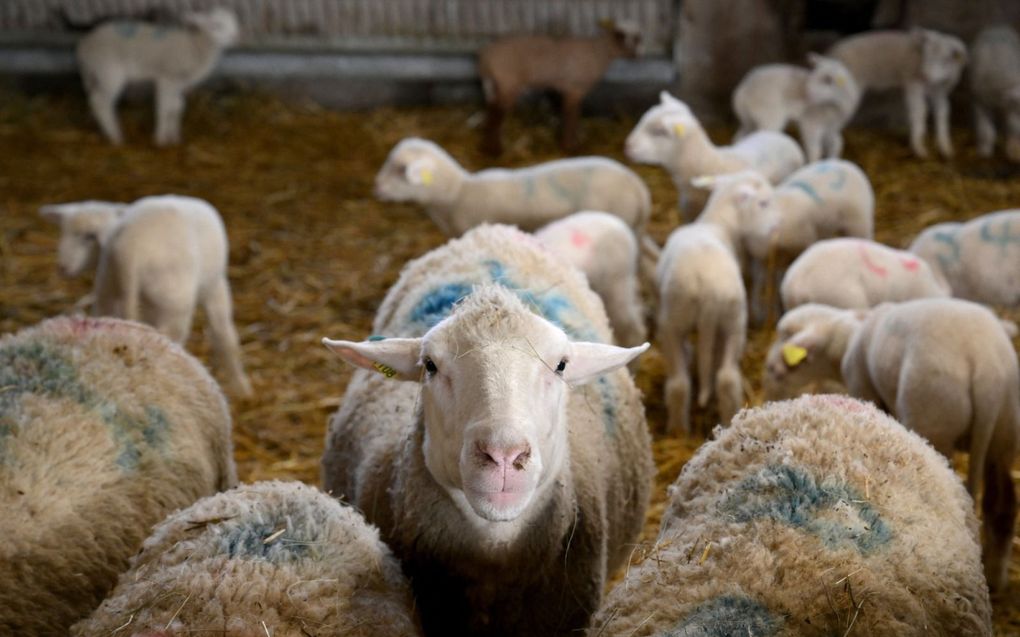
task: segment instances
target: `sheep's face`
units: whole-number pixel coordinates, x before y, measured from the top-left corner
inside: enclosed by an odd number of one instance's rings
[[[449,200],[457,194],[452,185],[460,182],[456,179],[451,179],[449,174],[452,170],[443,156],[443,151],[435,146],[422,140],[404,140],[393,149],[375,179],[374,195],[382,201],[411,202],[425,204]]]
[[[676,153],[677,146],[682,144],[695,129],[699,129],[700,125],[686,105],[663,92],[660,104],[648,110],[628,136],[625,143],[625,154],[632,162],[665,166]]]
[[[806,88],[807,99],[812,104],[844,104],[855,105],[859,97],[859,90],[856,83],[848,69],[838,60],[815,54],[810,54],[809,59],[813,67],[808,77]]]
[[[620,56],[627,58],[636,58],[640,49],[642,38],[640,30],[637,23],[629,21],[617,21],[606,26],[612,37]]]
[[[323,341],[349,362],[401,379],[416,380],[422,384],[420,407],[424,426],[423,457],[430,474],[450,495],[465,517],[481,524],[514,522],[547,493],[560,475],[568,454],[566,409],[571,385],[587,382],[628,363],[648,346],[628,349],[602,344],[569,341],[562,330],[528,310],[512,291],[492,284],[476,290],[457,306],[452,314],[419,339],[388,339],[359,343]]]
[[[787,311],[777,325],[776,338],[766,355],[763,378],[763,385],[769,400],[791,398],[804,392],[811,387],[824,387],[833,382],[840,382],[841,376],[838,360],[834,363],[827,354],[827,348],[834,340],[842,322],[855,316],[855,311],[838,309],[815,304],[807,304]]]
[[[922,66],[922,76],[926,82],[933,85],[952,86],[957,82],[967,61],[967,49],[963,42],[955,37],[933,31],[921,30],[920,34],[914,36],[920,39]]]
[[[124,205],[107,202],[88,201],[79,203],[44,206],[39,210],[43,217],[61,226],[61,236],[58,247],[58,263],[61,273],[67,277],[74,277],[86,270],[94,268],[97,264],[101,245],[124,208]]]
[[[206,33],[219,47],[227,47],[236,44],[240,35],[240,29],[237,17],[233,12],[225,8],[220,7],[204,12],[195,12],[184,15],[183,21],[196,27]]]

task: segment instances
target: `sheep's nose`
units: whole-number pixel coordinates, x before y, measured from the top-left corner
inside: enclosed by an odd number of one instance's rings
[[[526,444],[509,447],[500,447],[479,443],[477,447],[479,459],[485,464],[494,466],[501,469],[505,472],[511,468],[517,471],[523,471],[531,454],[530,446]]]

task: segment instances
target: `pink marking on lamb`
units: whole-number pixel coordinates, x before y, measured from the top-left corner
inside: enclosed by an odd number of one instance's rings
[[[862,261],[867,269],[880,277],[884,277],[888,275],[888,270],[872,261],[869,256],[867,246],[863,244],[859,246],[859,250]]]
[[[909,258],[902,258],[901,261],[903,266],[907,271],[911,272],[915,272],[919,269],[920,265],[919,261],[917,259]]]
[[[573,230],[570,239],[573,245],[578,248],[582,248],[585,247],[591,243],[591,238],[586,234],[578,230]]]

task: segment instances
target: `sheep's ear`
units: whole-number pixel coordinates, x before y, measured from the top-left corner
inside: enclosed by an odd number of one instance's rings
[[[426,157],[422,157],[409,162],[405,169],[405,176],[409,183],[416,185],[420,185],[429,186],[433,182],[435,163],[431,158]]]
[[[417,381],[421,376],[419,362],[422,342],[421,338],[400,338],[378,339],[356,342],[323,338],[322,343],[346,361],[358,367],[378,372],[388,377],[400,380]]]
[[[1013,321],[1006,319],[999,319],[1002,325],[1007,334],[1011,339],[1016,337],[1020,332],[1020,327]]]
[[[662,105],[675,106],[682,105],[682,102],[673,96],[667,91],[664,90],[660,92],[660,104]]]
[[[562,376],[566,382],[575,385],[585,384],[604,374],[626,365],[650,347],[649,343],[630,348],[625,348],[606,344],[591,342],[575,342],[570,344],[570,352],[567,358],[567,364]]]
[[[717,182],[716,176],[712,175],[701,175],[691,179],[690,183],[693,187],[705,190],[713,190]]]
[[[666,117],[661,120],[669,135],[681,140],[689,133],[692,127],[690,118],[678,116]]]
[[[41,206],[38,213],[46,220],[50,222],[60,224],[62,220],[73,212],[73,208],[69,208],[74,204],[55,204]]]
[[[814,67],[825,61],[825,57],[817,53],[813,52],[808,52],[807,57],[808,63],[813,67]]]

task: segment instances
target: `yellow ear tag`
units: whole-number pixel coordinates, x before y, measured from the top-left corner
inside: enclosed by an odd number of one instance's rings
[[[377,362],[373,362],[372,366],[379,372],[388,378],[392,378],[398,373],[394,369],[382,363]]]
[[[836,82],[839,87],[845,87],[847,82],[845,77],[841,75],[840,75],[836,77]]]
[[[423,169],[420,174],[421,183],[427,186],[431,184],[433,180],[433,175],[431,170],[427,169]]]
[[[801,363],[807,357],[808,351],[804,348],[800,346],[788,343],[782,347],[782,355],[785,362],[790,368],[795,367]]]
[[[682,123],[678,123],[673,126],[674,133],[679,137],[683,136],[685,132],[685,127]]]

